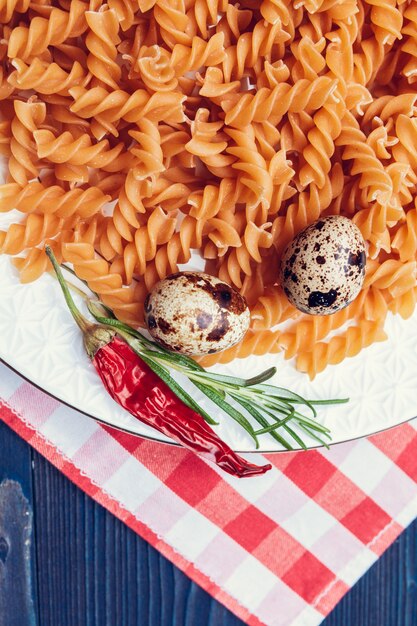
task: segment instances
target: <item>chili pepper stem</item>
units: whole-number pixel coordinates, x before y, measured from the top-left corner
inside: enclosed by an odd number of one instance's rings
[[[51,248],[47,245],[44,250],[51,262],[62,291],[69,310],[78,326],[82,332],[85,349],[90,358],[94,358],[97,351],[112,340],[115,335],[114,331],[109,329],[102,325],[94,324],[88,321],[81,313],[76,306],[56,258]]]

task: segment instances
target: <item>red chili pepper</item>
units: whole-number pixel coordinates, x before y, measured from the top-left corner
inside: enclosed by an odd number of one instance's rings
[[[206,459],[214,462],[226,472],[241,477],[246,477],[264,473],[271,468],[271,465],[256,466],[239,456],[224,442],[216,434],[200,415],[184,404],[172,391],[124,341],[115,336],[111,341],[98,349],[93,358],[93,363],[108,392],[119,404],[142,422],[156,429]]]
[[[116,336],[116,332],[103,326],[89,323],[76,308],[57,262],[51,249],[47,246],[46,251],[53,265],[70,311],[84,335],[85,348],[104,384],[112,398],[139,420],[151,426],[204,458],[213,462],[230,474],[240,477],[247,477],[264,473],[272,468],[270,464],[258,466],[248,462],[233,451],[226,443],[222,441],[205,421],[203,417],[183,403],[173,392],[123,340]]]

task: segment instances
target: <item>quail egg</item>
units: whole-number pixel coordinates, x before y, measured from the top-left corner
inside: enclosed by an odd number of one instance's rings
[[[221,351],[232,346],[241,340],[249,327],[250,313],[245,299],[233,288],[219,279],[205,273],[189,271],[173,274],[158,282],[146,298],[144,307],[145,319],[149,332],[156,341],[171,350],[188,355],[204,355]]]
[[[287,297],[294,306],[303,312],[316,315],[329,315],[343,308],[355,299],[361,289],[364,280],[366,259],[365,244],[361,232],[351,220],[345,217],[336,215],[320,219],[299,233],[286,248],[281,261],[280,280]]]

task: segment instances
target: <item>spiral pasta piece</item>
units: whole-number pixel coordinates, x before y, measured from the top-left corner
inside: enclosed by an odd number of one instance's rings
[[[15,59],[11,62],[16,71],[11,73],[8,79],[10,85],[16,88],[26,90],[36,90],[38,93],[46,95],[58,94],[64,96],[69,96],[68,89],[75,86],[85,86],[89,83],[90,78],[79,62],[75,61],[69,72],[65,71],[56,63],[46,63],[35,57],[28,65],[20,59]]]
[[[211,258],[213,247],[210,243],[214,244],[215,253],[214,258],[223,256],[229,248],[239,247],[242,245],[241,238],[234,222],[234,214],[229,215],[225,210],[219,215],[208,220],[204,223],[203,234],[211,241],[204,247],[203,254],[204,258]]]
[[[140,49],[138,58],[134,62],[134,67],[139,73],[142,80],[150,91],[166,92],[174,90],[178,84],[175,68],[172,66],[170,53],[160,46],[155,44],[151,46],[144,46]]]
[[[364,124],[367,125],[373,122],[388,124],[393,123],[399,115],[405,115],[408,117],[413,117],[417,109],[416,105],[417,97],[416,93],[411,92],[398,95],[393,97],[388,95],[383,95],[374,99],[367,108],[363,120]]]
[[[385,49],[383,43],[375,39],[369,38],[360,43],[360,51],[353,54],[353,60],[354,64],[353,75],[355,82],[359,84],[366,85],[372,82],[383,62],[385,54]]]
[[[6,74],[3,68],[0,65],[0,101],[8,99],[14,91],[15,89],[13,85],[8,82]]]
[[[261,263],[261,252],[270,248],[273,243],[273,236],[270,231],[271,223],[265,223],[260,226],[258,226],[252,222],[248,222],[242,240],[242,245],[239,247],[234,247],[224,258],[219,265],[218,272],[220,278],[225,281],[241,289],[244,283],[244,276],[252,276],[254,262]]]
[[[232,92],[238,93],[240,86],[240,81],[226,81],[221,69],[217,67],[210,67],[206,69],[204,77],[199,74],[196,75],[197,83],[202,85],[199,91],[199,95],[210,98],[215,103],[221,102],[220,98],[226,94]]]
[[[391,200],[393,186],[391,180],[384,167],[370,146],[366,142],[366,137],[360,129],[359,124],[350,112],[346,112],[342,121],[342,128],[341,133],[335,142],[337,146],[343,146],[342,160],[352,160],[351,174],[356,175],[360,174],[360,188],[366,188],[367,192],[367,200],[370,202],[377,200],[382,205],[386,204]]]
[[[188,199],[188,203],[191,207],[189,214],[198,220],[202,219],[205,221],[216,216],[221,209],[231,210],[233,211],[239,198],[240,190],[234,179],[227,178],[222,180],[218,186],[212,185],[206,185],[203,191],[196,191],[191,194]]]
[[[129,135],[136,141],[136,145],[130,149],[131,154],[135,156],[137,160],[134,167],[134,177],[139,180],[142,180],[149,177],[154,181],[156,176],[165,170],[163,159],[163,152],[161,146],[161,140],[158,126],[145,118],[137,123],[138,129],[129,131]]]
[[[240,173],[239,180],[243,186],[249,190],[249,194],[244,198],[248,209],[256,208],[259,205],[267,211],[270,207],[273,190],[273,182],[266,163],[263,157],[257,152],[255,143],[254,132],[251,126],[246,129],[240,130],[228,129],[227,133],[233,140],[237,146],[227,148],[227,152],[238,158],[231,166]],[[249,215],[253,216],[253,212],[248,212]]]
[[[73,136],[68,130],[57,137],[50,131],[45,129],[34,131],[33,136],[36,144],[38,157],[53,163],[64,163],[74,165],[85,165],[91,167],[103,169],[105,171],[119,171],[127,168],[132,164],[134,159],[130,153],[123,153],[124,148],[124,144],[120,143],[113,148],[110,148],[108,140],[103,140],[94,144],[89,135],[84,133],[75,140]]]
[[[8,120],[0,121],[0,154],[6,156],[10,156],[10,151],[11,129],[11,124]]]
[[[79,242],[81,243],[63,243],[62,248],[62,257],[64,261],[73,265],[76,275],[87,282],[91,290],[100,295],[104,304],[111,307],[118,319],[127,323],[138,322],[138,313],[142,311],[143,303],[146,293],[140,284],[136,283],[127,288],[123,286],[121,276],[110,271],[109,264],[103,259],[97,258],[92,243]]]
[[[329,63],[329,52],[331,49],[330,45],[328,46],[326,59],[322,56],[327,42],[323,36],[317,41],[313,41],[309,35],[304,35],[297,43],[293,42],[291,45],[291,50],[296,60],[292,68],[291,75],[296,80],[305,79],[312,80],[318,76],[324,69],[327,61],[328,66],[331,67],[331,63]]]
[[[263,0],[260,7],[261,14],[265,21],[269,23],[274,24],[278,21],[287,26],[291,24],[293,17],[293,4],[285,0]]]
[[[315,183],[320,189],[324,186],[331,167],[331,160],[335,147],[334,141],[340,135],[342,128],[340,117],[340,107],[328,105],[326,105],[315,114],[313,119],[314,123],[314,128],[309,131],[308,136],[309,143],[302,152],[306,163],[300,170],[299,178],[303,188],[311,183]]]
[[[61,218],[68,218],[73,215],[77,215],[82,218],[89,218],[97,214],[104,205],[110,200],[110,196],[106,195],[99,189],[92,187],[86,190],[77,188],[67,191],[58,186],[45,186],[37,180],[22,187],[15,183],[0,185],[0,212],[10,211],[14,208],[24,213],[42,212],[46,214],[53,214]]]
[[[403,19],[402,12],[398,9],[396,0],[366,0],[367,4],[372,6],[370,17],[376,39],[383,44],[391,44],[396,40],[402,39],[402,35],[401,31]]]
[[[9,162],[9,170],[11,178],[23,187],[30,180],[38,175],[38,160],[35,145],[33,138],[33,132],[45,121],[46,109],[45,104],[41,102],[37,103],[24,102],[15,100],[14,107],[15,116],[11,124],[12,137],[10,142],[11,156]]]
[[[51,263],[45,252],[42,248],[33,248],[24,255],[13,259],[13,264],[19,272],[21,282],[26,283],[34,281],[51,268]],[[70,228],[66,230],[62,230],[59,236],[54,239],[49,239],[45,242],[52,248],[59,263],[63,261],[62,252],[61,253],[63,244],[76,241],[80,243],[90,244],[96,240],[97,226],[97,222],[94,217],[88,224],[83,223],[75,225],[75,228]]]
[[[402,30],[402,34],[406,36],[403,44],[401,48],[402,52],[406,55],[407,61],[401,71],[402,75],[406,77],[407,81],[411,84],[417,81],[417,7],[413,4],[412,4],[405,9],[404,16],[406,23]]]
[[[258,299],[256,304],[251,311],[251,328],[256,331],[269,329],[285,321],[298,315],[297,310],[291,305],[280,286],[275,285],[265,289],[263,293]]]
[[[195,23],[203,38],[207,38],[210,26],[214,26],[217,22],[218,16],[226,11],[228,7],[228,0],[196,0],[192,8],[192,16]]]
[[[147,262],[155,258],[158,245],[167,244],[173,235],[175,230],[175,217],[169,216],[159,207],[151,212],[146,225],[139,225],[134,234],[133,241],[128,243],[123,250],[123,274],[127,284],[131,284],[134,275],[142,275],[145,273]]]
[[[278,85],[272,90],[265,88],[258,90],[256,95],[246,94],[240,97],[237,102],[233,103],[233,94],[229,95],[230,101],[225,100],[222,106],[226,113],[225,121],[227,125],[238,128],[246,126],[254,122],[269,121],[274,124],[278,124],[285,113],[305,111],[311,112],[320,108],[327,102],[334,100],[333,95],[338,83],[327,76],[319,77],[313,81],[301,80],[293,85],[283,83]]]
[[[415,309],[417,298],[417,288],[415,286],[397,298],[391,300],[391,301],[388,305],[390,311],[395,314],[399,314],[403,319],[409,319],[413,314]]]
[[[151,263],[148,263],[143,277],[144,283],[147,289],[151,290],[155,283],[169,275],[178,271],[178,265],[186,263],[190,260],[192,249],[200,248],[202,244],[202,224],[187,215],[181,223],[179,231],[175,232],[168,242],[164,245],[160,246],[156,253],[155,257]]]
[[[227,141],[222,141],[217,135],[218,131],[223,128],[223,122],[209,122],[210,111],[206,109],[199,109],[196,113],[195,119],[191,125],[191,138],[184,147],[191,153],[203,159],[217,155],[224,151],[227,146]]]
[[[26,255],[17,257],[12,260],[13,264],[18,271],[20,282],[24,284],[32,282],[40,278],[49,268],[49,260],[44,250],[37,248],[32,248]],[[53,240],[49,240],[48,244],[54,252],[55,256],[60,264],[62,262],[61,247],[60,243]],[[64,239],[68,236],[69,237],[72,231],[65,231],[67,232],[61,233],[60,240]]]
[[[37,16],[32,19],[29,27],[23,26],[19,26],[13,29],[10,35],[8,46],[8,55],[10,59],[19,58],[25,61],[36,54],[38,55],[45,51],[49,46],[55,46],[62,43],[69,38],[73,38],[82,34],[87,27],[85,15],[86,4],[80,0],[71,0],[69,12],[54,7],[50,12],[47,18]]]
[[[269,211],[270,216],[274,215],[278,213],[283,203],[291,198],[296,193],[296,189],[290,184],[293,182],[295,171],[292,167],[292,161],[287,158],[286,151],[283,149],[276,152],[269,163],[269,172],[274,185],[273,190],[271,204]],[[337,166],[334,170],[338,171]]]
[[[300,320],[294,324],[286,331],[282,332],[279,339],[279,343],[285,354],[285,359],[290,359],[297,355],[308,351],[320,341],[327,337],[329,334],[345,325],[347,321],[354,319],[360,314],[365,304],[368,293],[367,290],[363,290],[357,299],[348,306],[333,315],[327,316],[325,319],[314,315]]]
[[[69,91],[74,100],[70,110],[83,118],[93,118],[116,137],[119,133],[113,123],[123,118],[128,122],[138,123],[144,116],[155,122],[163,121],[173,123],[179,123],[184,121],[184,114],[182,106],[185,98],[182,94],[177,92],[167,93],[155,93],[151,96],[144,90],[138,90],[131,94],[120,90],[109,92],[99,86],[88,90],[81,87],[74,87]]]
[[[30,0],[0,0],[0,24],[6,24],[11,21],[13,16],[14,12],[21,13],[25,13],[28,11],[30,4]]]
[[[156,21],[160,29],[162,40],[172,49],[177,42],[187,46],[191,44],[191,37],[188,32],[190,25],[190,20],[186,13],[184,0],[156,0],[153,13]]]
[[[391,159],[391,154],[389,148],[398,143],[398,139],[395,137],[388,137],[388,128],[382,125],[374,129],[368,136],[367,141],[368,145],[372,148],[377,158],[380,160]]]
[[[64,220],[52,214],[36,215],[38,214],[30,214],[23,223],[15,224],[11,224],[7,231],[0,231],[0,254],[16,255],[28,248],[34,248],[47,239],[55,237],[64,229],[66,225]]]
[[[142,200],[144,207],[149,208],[159,205],[166,211],[174,211],[177,209],[183,209],[186,205],[192,189],[189,185],[180,182],[174,183],[162,175],[152,185],[152,193]]]
[[[119,28],[119,21],[116,12],[110,8],[110,10],[86,11],[85,17],[89,30],[85,42],[89,52],[87,59],[87,66],[92,75],[101,82],[116,90],[121,76],[121,68],[117,62],[117,46],[121,41],[118,34]]]
[[[100,253],[108,260],[114,259],[115,255],[123,255],[124,242],[131,242],[134,238],[134,231],[140,227],[139,215],[146,212],[142,196],[146,195],[144,188],[146,184],[136,178],[133,169],[129,171],[124,183],[123,188],[119,191],[118,202],[114,208],[113,213],[110,219],[106,221],[100,237]]]
[[[406,213],[406,222],[400,226],[395,235],[392,242],[392,247],[398,254],[402,263],[413,260],[417,257],[417,209],[412,209]]]
[[[138,3],[133,0],[107,0],[107,3],[110,9],[115,12],[119,23],[122,30],[126,31],[134,25],[137,20],[135,13],[137,9]]]
[[[285,151],[279,149],[281,145],[281,134],[277,128],[268,122],[252,123],[253,131],[258,150],[265,159],[270,162],[276,157],[277,152],[283,153]],[[276,171],[277,165],[272,168]]]
[[[315,378],[316,374],[324,370],[327,365],[336,365],[340,363],[347,357],[352,357],[358,354],[364,348],[375,342],[385,341],[387,337],[381,325],[377,322],[361,321],[358,325],[348,328],[345,335],[334,337],[327,342],[318,342],[311,351],[301,353],[297,358],[297,370],[308,373],[311,379]]]
[[[401,113],[397,118],[395,125],[395,135],[398,140],[397,144],[392,147],[392,154],[397,162],[409,163],[414,171],[417,167],[417,150],[414,142],[417,140],[417,118],[411,118]]]
[[[282,28],[279,21],[272,25],[260,21],[255,26],[252,32],[247,32],[240,35],[235,46],[230,46],[225,50],[222,61],[222,69],[225,81],[240,80],[248,70],[252,70],[260,65],[260,58],[269,55],[274,45],[285,42],[290,37]]]
[[[411,288],[415,286],[416,273],[417,269],[417,262],[414,260],[403,263],[394,259],[388,259],[381,264],[376,266],[375,270],[367,273],[364,286],[373,286],[381,290],[385,290],[394,298],[401,296]]]
[[[226,3],[222,15],[216,15],[217,22],[215,26],[217,32],[223,32],[225,39],[225,45],[230,46],[243,32],[247,31],[253,17],[253,12],[248,8],[242,8],[238,5],[234,5]]]
[[[237,358],[245,358],[251,355],[263,355],[269,353],[277,353],[281,350],[278,343],[280,331],[271,331],[267,330],[261,331],[255,331],[249,330],[242,341],[237,345],[216,354],[210,355],[197,359],[204,367],[209,367],[219,363],[227,363]]]
[[[207,41],[196,36],[192,38],[191,46],[186,46],[179,43],[174,46],[171,56],[171,66],[174,70],[176,75],[182,75],[187,72],[194,71],[204,66],[212,66],[217,65],[223,61],[225,55],[224,48],[224,37],[223,33],[216,33]]]
[[[339,168],[334,168],[332,174],[326,181],[325,185],[320,189],[315,185],[311,184],[308,191],[301,192],[298,197],[298,203],[292,203],[289,205],[285,216],[278,215],[274,220],[271,231],[273,236],[274,246],[280,255],[290,241],[302,230],[318,219],[320,216],[332,203],[340,195],[343,185],[343,171]]]

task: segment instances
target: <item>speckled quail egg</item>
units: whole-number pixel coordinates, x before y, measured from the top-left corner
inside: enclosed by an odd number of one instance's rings
[[[287,297],[295,307],[305,313],[317,315],[329,315],[343,308],[355,299],[361,289],[364,280],[366,259],[365,244],[361,232],[351,220],[345,217],[335,215],[320,219],[299,233],[286,248],[281,261],[280,280]]]
[[[230,347],[241,340],[249,327],[250,313],[245,299],[233,288],[219,279],[205,273],[188,271],[170,275],[156,284],[145,300],[145,320],[150,333],[155,340],[170,350],[189,355],[202,355],[214,353]]]

